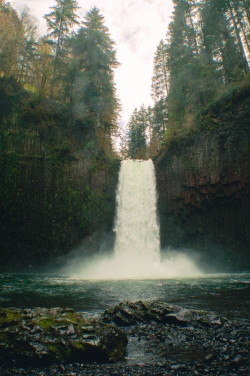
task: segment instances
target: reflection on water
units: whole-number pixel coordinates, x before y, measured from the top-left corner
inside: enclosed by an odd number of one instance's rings
[[[171,303],[175,303],[186,307],[198,309],[205,309],[219,312],[232,317],[247,318],[250,307],[250,273],[242,273],[240,274],[210,275],[209,276],[190,279],[152,280],[141,280],[87,281],[63,276],[59,276],[35,274],[0,274],[0,305],[3,307],[11,306],[18,307],[53,307],[57,306],[64,307],[71,307],[77,310],[95,314],[101,312],[105,309],[122,301],[132,301],[143,300],[148,301],[155,300],[159,300]]]

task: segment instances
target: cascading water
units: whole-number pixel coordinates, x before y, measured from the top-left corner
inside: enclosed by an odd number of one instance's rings
[[[77,260],[73,267],[73,274],[78,277],[86,279],[163,279],[175,277],[197,276],[202,274],[191,260],[184,254],[177,254],[169,255],[167,259],[161,261],[159,228],[157,220],[157,211],[155,175],[153,162],[150,160],[146,161],[124,160],[121,165],[117,195],[117,211],[115,229],[116,234],[114,254],[110,257],[95,258],[86,262],[85,260],[82,267]],[[72,266],[70,272],[72,275]]]
[[[131,263],[137,262],[160,263],[160,251],[159,228],[157,221],[156,208],[156,192],[155,185],[154,166],[151,160],[144,161],[123,160],[121,167],[117,197],[117,207],[115,253],[115,257],[123,261],[129,259]]]

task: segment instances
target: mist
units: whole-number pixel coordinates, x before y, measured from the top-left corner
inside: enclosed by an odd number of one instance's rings
[[[113,249],[107,249],[107,240],[100,246],[99,253],[90,256],[86,256],[86,250],[83,246],[73,251],[71,256],[60,270],[62,274],[75,278],[90,280],[105,280],[144,279],[162,279],[185,278],[190,278],[203,276],[204,272],[195,259],[195,256],[188,255],[185,250],[172,250],[161,252],[164,256],[160,261],[156,260],[155,262],[149,261],[135,254],[133,258],[115,255]]]

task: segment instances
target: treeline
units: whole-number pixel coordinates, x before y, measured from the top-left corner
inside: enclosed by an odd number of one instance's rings
[[[132,116],[128,125],[128,133],[125,140],[124,154],[134,158],[152,157],[158,153],[163,144],[167,144],[173,140],[193,133],[202,126],[204,114],[206,113],[206,124],[210,123],[207,115],[209,107],[224,97],[232,97],[239,87],[243,86],[243,92],[249,83],[250,43],[250,0],[174,0],[174,10],[172,19],[165,39],[160,41],[154,59],[154,71],[152,79],[152,94],[154,101],[154,107],[136,109]],[[226,101],[222,99],[221,104]]]
[[[0,197],[0,241],[1,247],[0,264],[3,268],[8,265],[14,268],[37,264],[50,260],[61,254],[90,234],[101,229],[105,231],[111,229],[115,207],[115,184],[119,163],[112,144],[112,138],[116,131],[119,107],[113,77],[114,69],[117,65],[115,48],[104,20],[98,9],[94,8],[88,12],[82,21],[77,15],[78,6],[75,0],[56,0],[56,4],[45,17],[47,25],[47,36],[40,37],[34,20],[26,7],[19,15],[9,4],[1,0],[0,5]]]
[[[104,19],[97,8],[93,8],[81,22],[76,13],[78,8],[76,0],[57,0],[55,7],[51,8],[52,13],[45,15],[48,31],[47,36],[39,37],[35,21],[26,8],[18,15],[14,9],[7,3],[1,2],[0,9],[0,42],[1,46],[0,55],[0,76],[5,79],[11,79],[17,82],[30,93],[33,93],[32,102],[27,104],[28,124],[18,124],[18,126],[37,129],[36,118],[31,125],[30,116],[40,115],[41,107],[47,107],[42,98],[50,98],[50,107],[61,105],[59,112],[63,114],[64,122],[62,136],[73,137],[76,143],[85,144],[87,138],[94,135],[103,148],[111,149],[111,138],[116,129],[116,123],[119,107],[116,96],[113,78],[113,71],[117,64],[115,53],[114,44],[104,23]],[[17,126],[17,122],[12,113],[1,122],[1,127]],[[51,122],[44,122],[43,127],[50,128]],[[78,27],[76,32],[73,27]],[[1,92],[4,98],[5,93]]]

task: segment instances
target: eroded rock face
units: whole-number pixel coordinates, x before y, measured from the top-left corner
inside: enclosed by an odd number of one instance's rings
[[[45,364],[61,362],[89,362],[93,361],[98,362],[111,362],[120,360],[125,354],[127,342],[127,337],[125,333],[116,326],[88,319],[71,309],[62,309],[58,308],[48,309],[42,308],[21,310],[13,308],[4,309],[0,308],[0,360],[1,364],[10,363],[29,365],[34,364]]]
[[[161,241],[162,247],[185,248],[192,248],[198,251],[201,256],[205,255],[204,264],[222,264],[224,269],[227,265],[235,270],[246,270],[250,265],[250,261],[248,249],[250,238],[250,181],[249,140],[250,128],[237,123],[218,127],[212,131],[206,130],[184,139],[180,140],[169,146],[161,156],[155,162],[156,168],[157,188],[159,197],[158,204],[161,229]]]

